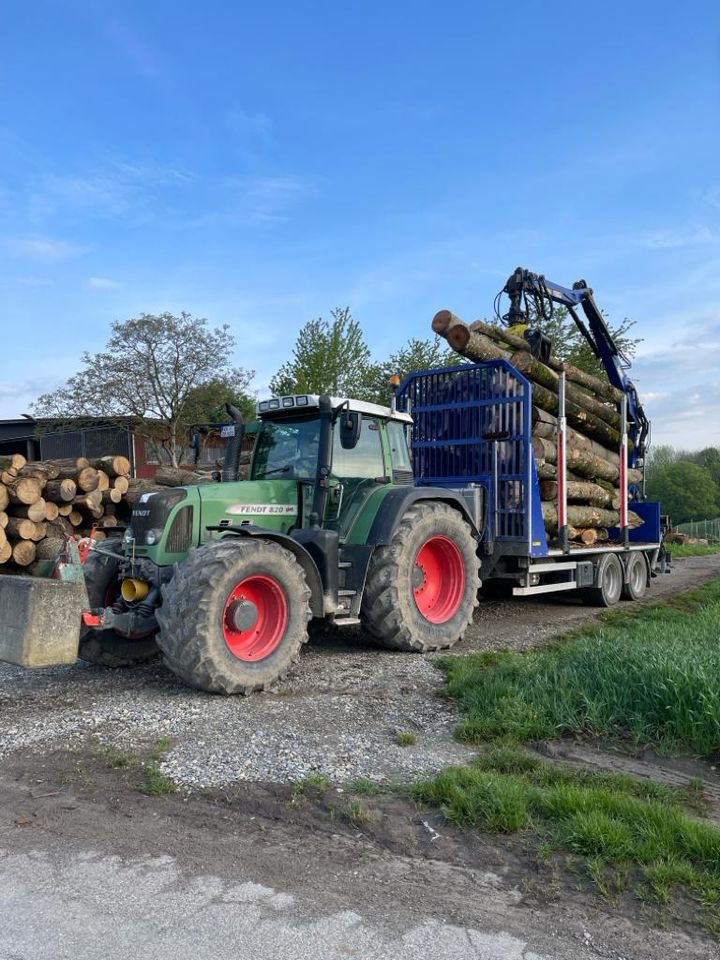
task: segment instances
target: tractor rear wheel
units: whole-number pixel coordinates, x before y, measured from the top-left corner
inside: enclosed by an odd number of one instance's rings
[[[110,668],[126,667],[158,658],[159,652],[155,638],[157,630],[136,636],[125,636],[111,629],[100,630],[81,625],[78,657],[86,662]],[[120,584],[117,573],[119,555],[124,547],[119,537],[116,544],[105,540],[100,549],[90,551],[83,567],[85,583],[91,609],[111,606],[119,594]]]
[[[392,649],[422,652],[451,647],[462,637],[472,619],[480,583],[476,541],[469,526],[455,509],[443,503],[426,501],[414,504],[406,511],[389,544],[377,547],[372,558],[361,608],[363,628],[381,645]]]
[[[163,602],[157,613],[160,629],[158,644],[170,669],[188,684],[207,691],[228,695],[245,694],[264,689],[283,676],[297,659],[308,636],[310,591],[302,568],[291,553],[272,541],[228,537],[190,551],[186,561],[178,566],[172,579],[163,589]]]

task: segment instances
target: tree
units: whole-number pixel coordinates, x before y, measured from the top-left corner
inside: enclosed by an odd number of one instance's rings
[[[205,318],[196,319],[184,312],[178,317],[168,313],[157,315],[146,314],[112,325],[112,334],[104,350],[97,354],[83,353],[82,368],[59,389],[39,397],[33,409],[37,416],[63,419],[133,417],[141,433],[165,450],[173,466],[177,466],[188,438],[187,433],[200,416],[200,410],[217,409],[221,394],[232,385],[235,396],[243,396],[254,373],[230,366],[228,359],[236,343],[227,325],[211,328]]]
[[[414,371],[459,365],[464,362],[463,358],[447,347],[446,342],[435,336],[434,338],[424,339],[411,338],[404,347],[391,354],[387,360],[377,365],[372,390],[374,401],[386,405],[390,404],[393,391],[389,379],[396,374],[402,380]]]
[[[551,318],[530,321],[532,326],[538,326],[552,341],[552,353],[564,362],[568,362],[593,375],[602,377],[606,375],[601,360],[597,357],[565,307],[555,307]],[[636,322],[625,318],[618,326],[611,323],[606,314],[602,314],[622,358],[631,361],[642,339],[629,335]]]
[[[687,460],[677,460],[658,467],[652,471],[647,483],[647,492],[649,499],[660,501],[663,513],[669,514],[675,524],[688,521],[714,517],[718,508],[719,488],[706,468]]]
[[[327,393],[331,395],[368,399],[377,372],[359,324],[352,316],[349,307],[332,309],[330,321],[320,318],[307,322],[298,335],[291,359],[282,365],[270,382],[270,388],[274,395],[301,393]]]

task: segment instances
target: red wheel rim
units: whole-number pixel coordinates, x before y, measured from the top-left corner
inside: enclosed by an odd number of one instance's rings
[[[244,579],[234,587],[228,597],[223,612],[222,623],[225,642],[232,654],[241,660],[252,662],[263,660],[276,649],[285,633],[288,622],[288,605],[284,590],[278,581],[268,575],[254,575]]]
[[[465,567],[462,554],[456,543],[446,536],[433,536],[418,550],[413,571],[413,591],[415,602],[420,613],[428,621],[435,624],[445,623],[455,615],[463,599],[465,588]]]

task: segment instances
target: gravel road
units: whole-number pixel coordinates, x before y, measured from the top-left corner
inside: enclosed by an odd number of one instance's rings
[[[164,771],[184,788],[219,787],[238,781],[286,782],[319,772],[339,784],[361,777],[398,783],[439,769],[449,763],[467,761],[473,750],[453,740],[452,731],[458,718],[454,706],[436,695],[442,679],[434,664],[437,655],[424,656],[384,651],[370,645],[359,633],[336,632],[308,645],[293,672],[272,692],[239,699],[210,696],[185,687],[160,663],[125,670],[109,671],[86,665],[30,671],[0,663],[0,757],[20,751],[43,752],[55,747],[80,745],[94,735],[101,743],[131,751],[168,737],[172,745],[164,760]],[[596,617],[599,611],[581,605],[576,598],[559,595],[556,599],[482,602],[467,638],[452,651],[459,655],[480,649],[525,648]],[[720,555],[678,561],[672,574],[654,580],[649,596],[653,600],[689,587],[720,573]],[[400,747],[395,738],[400,731],[414,733],[416,744]]]

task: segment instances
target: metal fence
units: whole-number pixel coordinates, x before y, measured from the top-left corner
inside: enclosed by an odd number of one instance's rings
[[[694,538],[701,539],[706,539],[712,543],[720,543],[720,518],[715,518],[678,524],[674,529],[678,532],[686,534]]]

